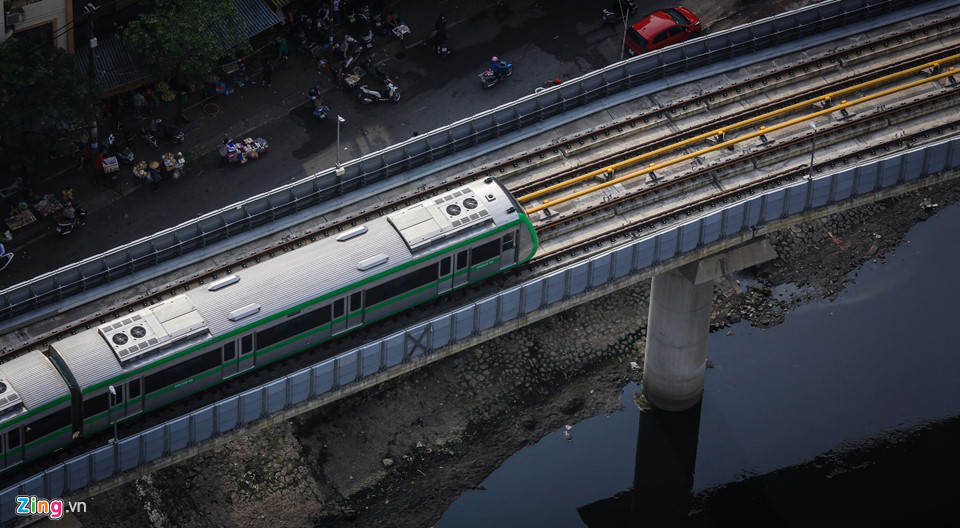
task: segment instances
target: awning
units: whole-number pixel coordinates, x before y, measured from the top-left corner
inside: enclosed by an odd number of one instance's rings
[[[290,3],[291,0],[267,0],[268,3],[273,6],[278,10]]]
[[[232,0],[238,9],[240,15],[246,23],[243,29],[244,40],[248,39],[282,22],[282,19],[262,0]],[[216,33],[220,42],[224,49],[229,49],[236,45],[242,41],[232,42]]]

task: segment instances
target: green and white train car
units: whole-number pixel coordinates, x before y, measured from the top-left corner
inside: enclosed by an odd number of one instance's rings
[[[533,257],[537,248],[536,231],[520,206],[498,180],[488,178],[368,222],[325,239],[282,254],[146,308],[51,344],[48,353],[63,376],[59,384],[69,388],[73,431],[87,435],[109,426],[111,422],[149,411],[254,368],[314,346],[340,334],[388,316],[513,267]]]

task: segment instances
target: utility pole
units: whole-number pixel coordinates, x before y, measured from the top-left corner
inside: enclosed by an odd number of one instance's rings
[[[97,11],[97,6],[87,3],[83,8],[83,14],[87,15],[87,21],[90,37],[90,44],[87,56],[90,66],[87,70],[87,74],[92,81],[97,79],[97,65],[96,54],[93,49],[97,47],[97,38],[93,33],[93,16]],[[90,146],[92,147],[96,156],[96,150],[100,148],[100,142],[99,133],[97,130],[97,118],[93,117],[93,122],[90,127]]]

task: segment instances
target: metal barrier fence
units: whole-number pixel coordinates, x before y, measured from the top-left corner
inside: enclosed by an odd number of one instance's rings
[[[950,4],[944,0],[835,0],[821,3],[729,30],[720,32],[615,64],[541,92],[441,128],[345,164],[345,172],[340,176],[332,169],[205,215],[172,228],[43,275],[0,292],[0,321],[5,321],[54,304],[69,297],[141,271],[322,203],[329,199],[389,178],[458,152],[607,97],[679,73],[808,38],[830,39],[826,32],[884,16],[907,7],[925,5],[917,12],[928,12]]]
[[[260,420],[346,386],[403,366],[415,358],[436,353],[442,348],[593,289],[637,273],[710,244],[787,217],[952,171],[960,170],[960,139],[953,139],[808,181],[804,180],[728,206],[703,217],[647,237],[447,313],[243,393],[62,463],[0,492],[0,523],[13,520],[17,494],[49,498],[64,497],[125,471],[134,470],[173,453]]]

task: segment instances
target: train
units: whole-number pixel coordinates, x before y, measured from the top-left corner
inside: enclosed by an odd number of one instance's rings
[[[376,218],[162,300],[144,308],[65,337],[0,364],[0,473],[141,413],[151,411],[242,374],[515,267],[531,259],[537,251],[537,232],[523,208],[498,179],[485,178]]]

